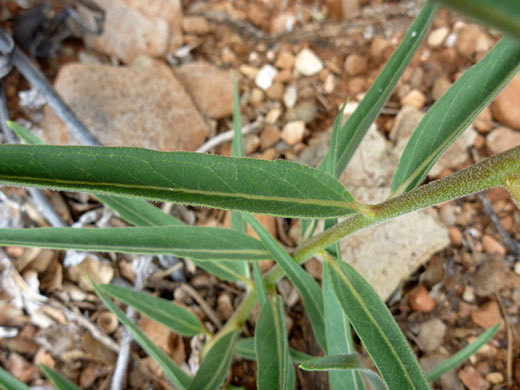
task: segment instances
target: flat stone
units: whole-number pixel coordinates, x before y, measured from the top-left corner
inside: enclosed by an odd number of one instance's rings
[[[278,56],[277,61],[276,59],[275,65],[277,68],[282,69],[290,70],[293,68],[295,60],[293,54],[288,51],[282,51]]]
[[[355,76],[361,74],[367,70],[367,62],[365,58],[357,54],[352,54],[346,57],[344,66],[346,71],[349,76]]]
[[[492,112],[495,119],[499,121],[504,125],[510,127],[520,130],[520,76],[518,73],[495,99],[491,105]]]
[[[139,67],[100,65],[90,65],[74,63],[65,65],[61,68],[55,82],[55,87],[57,91],[80,119],[100,142],[107,146],[131,146],[162,150],[194,150],[201,145],[208,134],[208,128],[202,117],[194,105],[191,98],[168,66],[148,58],[143,58]],[[66,126],[54,113],[50,108],[46,106],[43,127],[45,140],[51,144],[79,144],[76,138],[70,134]]]
[[[284,118],[288,121],[296,121],[300,120],[305,122],[305,124],[309,124],[313,122],[316,118],[318,109],[315,103],[311,101],[304,101],[299,103],[294,107],[288,110]]]
[[[432,319],[420,324],[419,327],[418,339],[423,350],[427,352],[434,352],[441,346],[447,327],[443,322],[443,321],[437,318]]]
[[[215,119],[220,119],[232,115],[233,109],[233,82],[230,70],[222,70],[209,63],[201,61],[184,64],[174,70],[176,73],[197,106],[205,115]]]
[[[501,153],[514,147],[520,145],[520,132],[511,129],[506,127],[499,127],[494,130],[487,135],[486,140],[486,145],[489,151],[493,154]]]
[[[439,379],[442,389],[451,390],[464,390],[464,387],[457,377],[455,370],[450,370],[441,376]],[[424,372],[428,372],[435,368],[446,361],[447,357],[444,356],[437,353],[420,358],[419,362]]]
[[[435,79],[432,89],[432,96],[435,101],[439,100],[447,91],[450,87],[451,87],[452,83],[444,77],[440,76]]]
[[[486,390],[490,389],[490,385],[474,367],[470,366],[467,366],[459,372],[458,375],[460,379],[469,390]]]
[[[96,4],[106,11],[103,32],[99,37],[92,34],[86,34],[85,39],[88,45],[101,52],[115,56],[125,63],[129,63],[139,55],[144,54],[154,57],[162,57],[172,52],[182,44],[182,6],[180,0],[157,0],[146,2],[139,0],[97,0]]]
[[[462,28],[455,44],[455,48],[459,54],[465,57],[470,58],[475,54],[476,50],[477,41],[480,34],[480,27],[476,25],[470,24],[463,27]]]
[[[502,319],[500,308],[497,302],[491,301],[484,304],[475,310],[471,314],[471,318],[474,323],[484,329],[487,329],[499,323]]]
[[[204,17],[198,16],[185,16],[182,20],[182,28],[185,33],[190,34],[200,35],[204,35],[210,32],[210,26],[208,22]]]
[[[298,54],[295,59],[295,67],[298,72],[305,76],[311,76],[316,74],[320,72],[323,68],[323,64],[321,60],[312,50],[308,49],[302,49]]]
[[[443,44],[449,33],[449,28],[445,27],[441,27],[432,31],[429,35],[427,39],[427,45],[433,48],[437,48],[439,47]]]
[[[265,149],[270,147],[277,143],[280,139],[280,131],[277,127],[268,125],[264,129],[261,133],[260,136],[260,145],[262,149]]]
[[[258,72],[255,77],[255,84],[263,90],[267,90],[272,84],[274,79],[278,72],[276,68],[271,65],[267,64],[262,67]]]
[[[491,131],[494,127],[492,120],[492,117],[491,110],[488,105],[487,107],[486,107],[482,110],[473,123],[474,127],[480,132],[483,133],[487,133]]]
[[[287,123],[284,127],[281,133],[281,137],[283,141],[284,141],[289,145],[293,145],[297,143],[302,141],[305,131],[305,121],[293,121]]]
[[[421,91],[414,89],[411,90],[411,91],[404,96],[401,100],[401,105],[404,106],[411,106],[418,109],[422,108],[426,102],[426,97]]]

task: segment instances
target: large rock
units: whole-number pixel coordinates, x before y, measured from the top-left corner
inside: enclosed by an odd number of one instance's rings
[[[491,107],[494,118],[499,121],[504,125],[510,127],[520,130],[520,74],[517,74],[492,103]]]
[[[233,111],[233,81],[230,71],[222,70],[207,62],[199,61],[182,65],[175,70],[177,74],[194,100],[196,104],[204,114],[216,119],[220,119],[231,115]]]
[[[380,225],[358,232],[340,241],[341,257],[352,264],[375,289],[382,299],[387,299],[400,283],[421,265],[431,258],[433,254],[449,245],[449,237],[446,229],[438,219],[436,211],[427,209],[408,214]],[[363,140],[340,180],[357,200],[368,203],[379,203],[384,201],[390,193],[391,180],[399,159],[399,147],[393,147],[373,125]],[[316,165],[326,153],[330,130],[310,141],[309,147],[300,154],[300,162]],[[404,134],[409,134],[406,129],[401,129]]]
[[[436,212],[432,208],[411,213],[377,226],[356,233],[339,242],[342,257],[355,267],[377,291],[381,298],[386,300],[400,284],[407,277],[434,254],[449,245],[448,231],[440,222]],[[390,144],[373,126],[366,135],[340,180],[357,200],[369,203],[383,202],[390,193],[390,185],[399,157]]]
[[[154,57],[160,57],[172,52],[182,44],[182,6],[180,0],[152,0],[148,1],[136,0],[96,0],[96,2],[106,13],[103,33],[99,37],[89,33],[85,37],[87,43],[98,51],[115,56],[127,64],[140,54],[144,54]]]
[[[148,58],[142,58],[138,67],[120,67],[105,65],[68,64],[61,68],[55,83],[55,88],[90,131],[106,146],[132,146],[163,150],[194,150],[203,143],[208,133],[207,126],[188,94],[168,66]],[[50,144],[80,144],[70,133],[65,125],[48,106],[45,111],[44,126],[44,137]]]

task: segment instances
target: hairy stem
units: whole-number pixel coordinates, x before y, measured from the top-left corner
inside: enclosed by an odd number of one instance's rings
[[[330,245],[351,234],[368,227],[379,224],[404,214],[495,187],[502,186],[507,187],[520,206],[520,146],[482,161],[472,166],[446,177],[422,186],[416,189],[377,205],[370,206],[370,214],[374,217],[361,214],[355,214],[344,221],[307,240],[294,251],[293,257],[296,262],[301,263],[313,255],[322,251]],[[228,322],[208,344],[212,343],[217,338],[231,330],[239,329],[245,321],[256,304],[257,298],[256,289],[252,288],[248,292],[237,310]],[[284,274],[280,266],[275,266],[263,276],[267,287],[273,286]]]

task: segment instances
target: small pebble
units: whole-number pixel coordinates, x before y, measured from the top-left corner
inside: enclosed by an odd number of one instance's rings
[[[446,27],[441,27],[432,31],[429,35],[427,39],[427,45],[433,48],[437,48],[441,46],[447,37],[449,33],[449,29]]]
[[[289,145],[293,145],[297,143],[302,141],[305,131],[305,121],[293,121],[287,123],[284,127],[281,133],[281,138]]]
[[[469,303],[473,303],[475,300],[475,293],[473,287],[469,286],[465,286],[462,298],[463,298],[463,300]]]
[[[466,366],[465,368],[461,370],[458,374],[459,378],[463,383],[469,390],[488,390],[490,387],[490,385],[474,367],[470,366]]]
[[[462,246],[462,239],[463,237],[461,232],[457,227],[451,226],[448,229],[448,234],[451,242],[453,246],[458,247]]]
[[[436,307],[436,303],[434,299],[430,297],[427,289],[424,286],[420,285],[414,289],[409,295],[409,304],[412,310],[418,311],[426,313],[430,312]]]
[[[514,270],[515,274],[520,275],[520,261],[517,261],[514,266]]]
[[[494,301],[491,301],[482,305],[477,309],[471,313],[471,318],[473,322],[484,329],[487,329],[493,326],[502,321],[500,310],[498,303]]]
[[[496,385],[504,382],[504,376],[499,372],[491,372],[486,375],[486,380],[492,384]]]
[[[311,76],[319,73],[323,68],[323,64],[319,57],[311,50],[306,48],[299,52],[295,59],[295,67],[298,72],[305,76]]]
[[[245,64],[244,64],[239,67],[240,72],[249,79],[255,79],[255,78],[259,72],[259,69],[255,67]]]
[[[346,57],[344,68],[349,76],[355,76],[360,74],[366,71],[367,67],[367,62],[365,58],[357,54],[352,54]]]
[[[414,89],[413,89],[404,96],[401,100],[401,105],[404,106],[411,106],[415,108],[420,109],[423,107],[426,102],[426,98],[424,94],[418,90]]]
[[[270,125],[274,125],[278,120],[280,117],[282,113],[282,110],[278,108],[274,108],[270,110],[269,111],[266,116],[266,123]]]
[[[290,70],[293,68],[295,60],[294,56],[290,52],[286,51],[282,51],[279,55],[275,63],[275,66],[280,69],[283,69]]]
[[[492,237],[488,235],[484,235],[482,238],[482,244],[484,252],[490,254],[499,256],[500,258],[504,258],[506,253],[506,251],[505,247]]]
[[[280,100],[283,98],[284,92],[284,87],[282,83],[280,82],[274,82],[266,91],[267,96],[271,99],[274,100]]]
[[[441,345],[447,329],[447,326],[443,322],[443,321],[437,318],[434,318],[419,325],[419,329],[418,338],[422,347],[425,352],[432,352],[437,350]]]
[[[514,130],[507,127],[498,127],[489,133],[486,138],[486,145],[488,149],[492,154],[496,154],[501,153],[512,148],[520,145],[520,132]]]
[[[280,131],[277,127],[271,126],[269,126],[269,125],[265,127],[260,136],[260,145],[262,149],[265,149],[270,147],[277,143],[280,139]]]
[[[261,105],[264,99],[264,93],[261,89],[257,88],[254,88],[251,92],[250,98],[250,102],[252,105],[257,107]]]
[[[259,70],[255,77],[255,84],[260,88],[264,90],[268,89],[272,84],[274,79],[278,72],[276,68],[269,64],[266,64]]]
[[[285,105],[287,108],[291,108],[295,106],[297,99],[297,90],[295,86],[291,85],[287,86],[287,87],[283,96],[283,101]]]
[[[332,94],[330,93],[334,92],[336,85],[336,78],[333,74],[329,74],[326,79],[324,83],[324,89],[327,94]]]

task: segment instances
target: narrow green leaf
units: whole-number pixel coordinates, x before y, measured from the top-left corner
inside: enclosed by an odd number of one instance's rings
[[[430,26],[438,7],[433,0],[428,0],[404,37],[401,43],[389,59],[371,87],[354,112],[343,126],[341,126],[345,104],[336,118],[334,125],[328,152],[319,166],[320,169],[338,178],[340,177],[371,125],[375,120],[394,89],[399,79],[415,53]],[[302,236],[304,240],[310,237],[314,230],[316,221],[311,220],[302,220]]]
[[[243,142],[241,130],[240,105],[237,81],[234,72],[233,75],[233,118],[234,135],[232,143],[232,157],[243,157]],[[242,233],[246,233],[246,225],[240,212],[235,211],[231,211],[231,228]],[[249,264],[245,262],[239,264],[235,264],[234,266],[238,272],[248,279],[250,279],[250,273]]]
[[[158,347],[140,330],[138,326],[129,319],[122,310],[118,308],[102,290],[95,284],[91,282],[96,293],[111,312],[114,313],[121,323],[126,326],[134,338],[139,344],[154,360],[160,366],[167,377],[178,387],[183,390],[186,390],[193,379],[179,367]]]
[[[335,293],[343,309],[386,383],[390,389],[429,390],[430,388],[411,349],[387,307],[381,300],[375,291],[351,266],[344,262],[329,262],[329,272]]]
[[[177,219],[165,213],[160,209],[147,202],[142,200],[103,195],[96,195],[97,199],[102,203],[113,210],[126,222],[136,226],[146,227],[159,226],[183,225],[183,223]]]
[[[323,349],[326,348],[325,330],[323,308],[323,303],[321,290],[318,284],[283,248],[267,231],[258,221],[257,219],[250,215],[244,215],[244,218],[257,234],[262,242],[272,255],[277,264],[279,264],[291,282],[299,292],[302,298],[305,309],[311,323],[316,338]]]
[[[209,273],[214,275],[218,278],[227,281],[234,282],[238,281],[247,282],[250,280],[244,277],[242,273],[242,267],[239,265],[243,262],[233,261],[200,261],[191,259],[198,267],[203,269]]]
[[[221,336],[220,339],[215,342],[204,358],[200,367],[188,389],[189,390],[214,390],[220,388],[226,377],[231,364],[235,343],[238,336],[238,332],[229,332]]]
[[[327,354],[331,355],[350,354],[355,352],[350,325],[334,292],[328,269],[328,265],[323,263],[322,284],[326,336],[327,346]],[[345,389],[358,390],[365,390],[366,388],[359,372],[354,370],[348,371],[335,371],[329,373],[329,380],[330,390],[341,390]]]
[[[335,177],[340,177],[358,146],[371,125],[388,99],[396,84],[424,37],[430,26],[437,9],[437,6],[433,0],[428,0],[404,37],[402,42],[392,55],[355,111],[336,135],[332,143],[333,147],[328,153],[320,167],[327,167],[329,158],[335,159]]]
[[[13,121],[7,121],[8,126],[18,137],[26,143],[32,145],[41,145],[45,144],[44,141],[23,126]]]
[[[108,284],[98,286],[102,291],[110,295],[125,304],[130,306],[149,317],[149,318],[162,324],[170,329],[174,332],[186,337],[191,337],[201,333],[207,333],[207,331],[203,326],[197,317],[186,309],[170,301],[128,288]]]
[[[502,324],[502,322],[484,331],[477,339],[459,351],[444,362],[432,370],[426,373],[426,377],[429,382],[433,382],[445,373],[455,368],[470,357],[472,355],[493,337],[499,329]]]
[[[520,68],[520,42],[510,37],[504,37],[495,46],[481,61],[466,71],[433,106],[422,119],[412,135],[402,155],[392,183],[392,196],[396,196],[406,192],[418,186],[441,155],[491,101],[517,72]]]
[[[104,204],[117,212],[122,219],[131,224],[138,226],[157,226],[178,225],[183,223],[169,215],[165,214],[162,210],[144,201],[126,198],[98,195],[98,199]],[[43,141],[29,130],[15,122],[8,122],[9,127],[20,138],[28,144],[33,145],[45,145]]]
[[[291,217],[337,217],[351,213],[358,205],[337,179],[318,170],[295,163],[282,160],[270,161],[228,157],[186,152],[159,152],[145,149],[72,146],[28,145],[0,145],[0,183],[77,191],[85,191],[97,194],[122,196],[172,202]]]
[[[518,39],[520,39],[520,5],[518,0],[502,0],[498,1],[490,0],[439,0],[446,5],[470,16],[476,18],[485,23],[493,26],[501,30],[514,35]]]
[[[256,360],[255,343],[254,338],[250,337],[240,339],[236,344],[235,349],[235,353],[245,359],[254,361]],[[314,357],[303,352],[290,348],[289,350],[289,354],[292,360],[295,364],[299,364],[306,361],[314,358]]]
[[[255,333],[255,348],[257,359],[257,386],[258,390],[288,390],[288,371],[287,367],[289,363],[288,344],[284,320],[283,304],[280,297],[276,296],[269,300],[262,308],[256,324]]]
[[[157,227],[99,228],[94,229],[60,228],[1,229],[0,230],[0,245],[10,245],[26,247],[36,247],[54,249],[72,249],[76,250],[146,254],[171,254],[181,257],[189,257],[203,261],[220,260],[261,260],[270,259],[269,255],[260,242],[247,235],[227,229],[202,227],[181,226]]]
[[[295,390],[296,382],[296,370],[292,360],[290,356],[289,356],[288,360],[287,371],[287,379],[288,377],[287,384],[287,389],[290,390]]]
[[[258,263],[254,262],[253,265],[253,275],[255,284],[255,288],[257,289],[259,303],[261,308],[266,303],[267,299],[266,291],[264,283],[262,278],[261,271],[259,267]]]
[[[53,384],[56,388],[56,390],[81,390],[80,388],[65,378],[60,375],[59,373],[44,365],[40,365],[40,368]]]
[[[373,390],[387,390],[386,386],[377,373],[363,367],[359,359],[358,355],[356,353],[352,354],[332,355],[315,358],[299,365],[301,369],[311,371],[348,371],[358,374],[363,373],[371,385]],[[355,389],[352,387],[344,387],[341,389]]]
[[[29,386],[26,385],[12,376],[12,375],[1,367],[0,368],[0,389],[5,390],[31,390]]]

